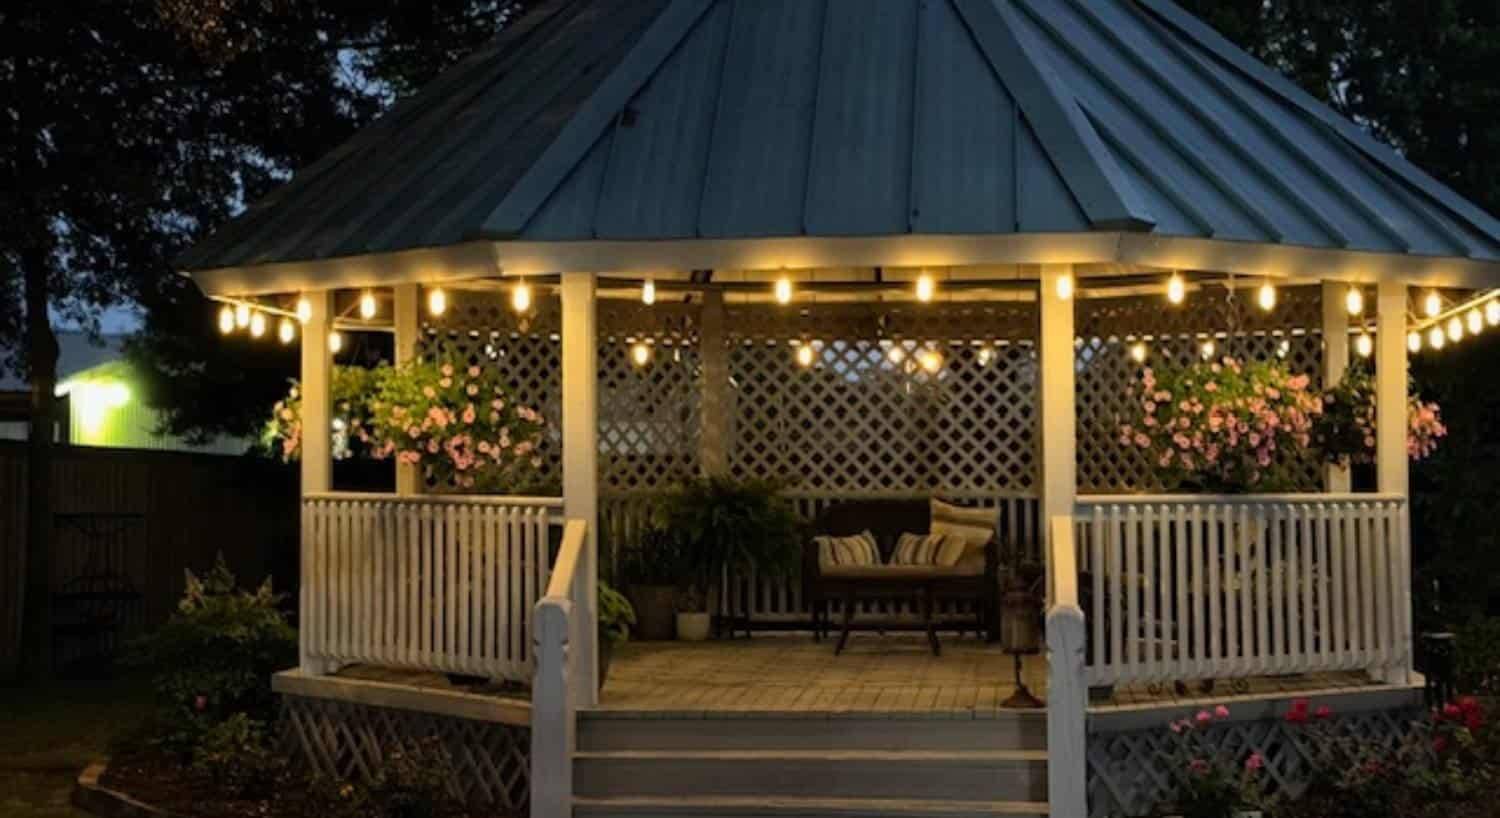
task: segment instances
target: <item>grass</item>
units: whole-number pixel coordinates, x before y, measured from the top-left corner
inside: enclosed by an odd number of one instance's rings
[[[78,818],[84,814],[69,806],[72,784],[84,766],[104,756],[113,737],[137,725],[148,711],[151,690],[145,677],[129,677],[101,680],[69,680],[0,688],[0,818]]]

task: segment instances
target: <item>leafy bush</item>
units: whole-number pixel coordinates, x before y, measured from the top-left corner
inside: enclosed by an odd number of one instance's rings
[[[439,741],[433,738],[410,749],[399,748],[387,754],[375,778],[366,784],[343,781],[321,781],[313,790],[319,813],[331,818],[454,818],[466,814],[465,804],[447,789],[446,781],[452,770],[451,761]]]
[[[1475,619],[1456,630],[1455,667],[1458,689],[1469,694],[1484,696],[1500,696],[1500,618],[1489,617]]]
[[[643,531],[637,544],[621,548],[620,576],[626,586],[672,586],[682,583],[683,563],[681,541],[665,528],[665,523],[659,522]]]
[[[272,590],[269,578],[254,592],[240,590],[221,553],[211,571],[200,577],[188,571],[186,592],[176,611],[167,623],[137,644],[134,659],[155,671],[155,686],[161,701],[158,723],[161,728],[160,740],[169,748],[188,755],[211,727],[239,713],[254,722],[268,723],[273,715],[275,699],[270,687],[271,674],[297,664],[297,635],[277,606],[280,598]]]
[[[738,481],[723,477],[711,477],[687,483],[667,498],[664,510],[666,529],[679,539],[681,554],[679,562],[681,583],[700,590],[710,587],[725,567],[736,573],[747,573],[753,569],[763,575],[786,574],[797,566],[801,552],[801,524],[790,504],[778,494],[777,485],[764,481]]]
[[[1160,811],[1179,814],[1185,818],[1231,818],[1237,811],[1258,805],[1261,801],[1261,793],[1258,779],[1264,764],[1259,753],[1252,753],[1243,765],[1226,765],[1220,755],[1214,738],[1205,736],[1203,732],[1217,722],[1230,717],[1230,711],[1222,705],[1213,710],[1201,710],[1193,717],[1172,721],[1168,726],[1173,738],[1173,749],[1168,758],[1168,773],[1176,783],[1176,792],[1170,803]]]
[[[275,751],[265,725],[241,713],[235,713],[224,720],[205,729],[193,749],[191,768],[194,773],[236,798],[264,798],[271,793],[289,770],[284,756]]]
[[[600,640],[612,643],[622,642],[629,639],[631,629],[636,623],[636,614],[629,600],[602,580],[598,584],[598,624]]]

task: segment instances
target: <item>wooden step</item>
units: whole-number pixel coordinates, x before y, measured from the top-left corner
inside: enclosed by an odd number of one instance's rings
[[[856,799],[861,798],[935,800],[958,798],[973,801],[1044,801],[1046,797],[1046,752],[1034,750],[893,751],[889,750],[673,750],[578,752],[574,756],[574,795],[599,798],[668,796]]]
[[[592,711],[579,714],[577,749],[588,752],[636,750],[841,750],[855,748],[893,750],[1042,750],[1046,748],[1045,713],[1021,713],[986,719],[908,718],[846,714],[831,714],[823,717],[754,715],[734,718],[675,717],[607,711]]]
[[[1046,803],[1029,802],[840,798],[720,797],[647,797],[575,798],[573,813],[576,818],[656,818],[661,815],[676,818],[987,818],[1046,818],[1048,814]]]

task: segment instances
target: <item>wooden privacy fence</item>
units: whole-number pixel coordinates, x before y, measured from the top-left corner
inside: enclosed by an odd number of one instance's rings
[[[250,585],[275,572],[283,589],[295,581],[297,488],[295,471],[281,464],[247,457],[62,446],[55,453],[51,483],[53,512],[59,519],[132,520],[126,538],[108,547],[122,553],[94,554],[97,538],[79,535],[75,526],[59,524],[52,557],[52,586],[56,592],[80,574],[105,563],[140,594],[138,628],[161,623],[174,611],[184,587],[184,569],[205,570],[221,551],[243,583]],[[12,675],[18,664],[26,546],[27,454],[23,444],[0,443],[0,679]]]
[[[1399,496],[1367,495],[1292,495],[1276,497],[1080,497],[1076,518],[1080,558],[1079,592],[1088,626],[1088,680],[1091,685],[1404,667],[1410,657],[1409,563],[1405,503]]]
[[[304,658],[326,664],[370,663],[529,682],[534,665],[530,628],[531,610],[548,585],[552,515],[562,501],[549,498],[398,496],[376,494],[322,493],[304,497],[300,636]]]

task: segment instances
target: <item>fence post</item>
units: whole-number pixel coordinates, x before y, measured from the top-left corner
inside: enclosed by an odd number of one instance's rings
[[[572,605],[570,601],[548,597],[538,601],[535,610],[537,617],[534,635],[534,644],[537,666],[533,689],[531,739],[531,775],[530,818],[570,818],[572,793],[572,757],[575,746],[575,720],[573,716],[573,694],[570,676],[570,624]]]
[[[1087,750],[1085,657],[1086,629],[1085,617],[1077,601],[1077,571],[1074,527],[1071,515],[1058,515],[1050,518],[1053,579],[1052,603],[1046,616],[1046,638],[1049,666],[1047,721],[1048,729],[1048,794],[1050,815],[1083,818],[1087,815]]]

